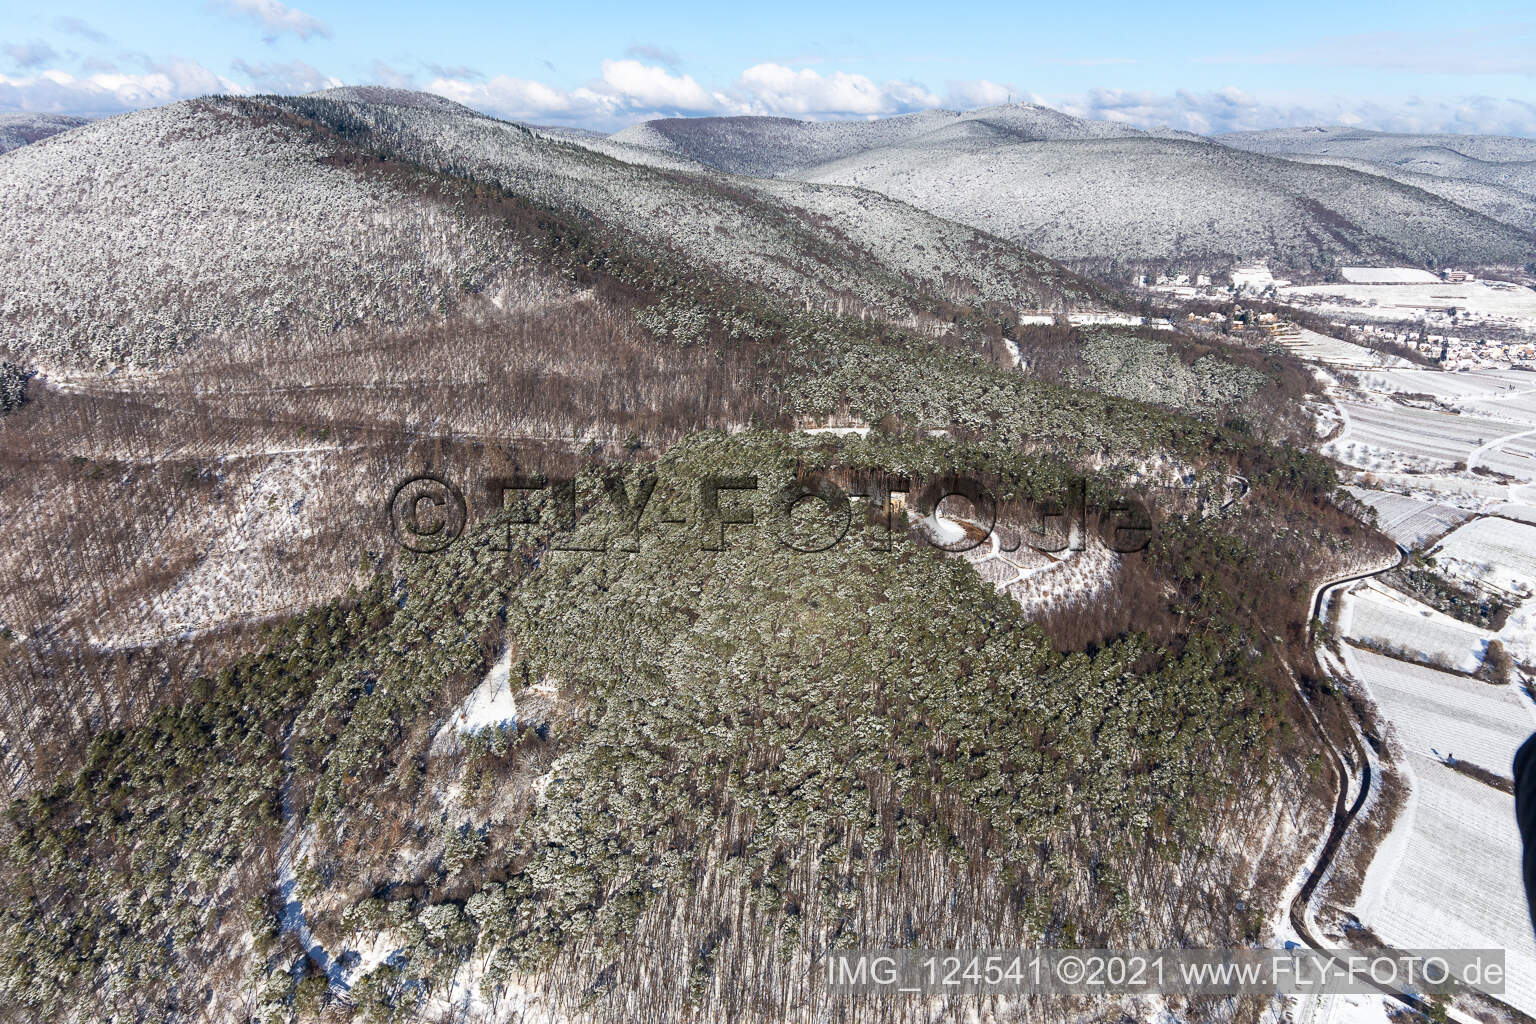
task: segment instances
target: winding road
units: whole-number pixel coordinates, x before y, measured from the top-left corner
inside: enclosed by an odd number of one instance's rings
[[[1338,784],[1329,832],[1317,861],[1290,904],[1287,917],[1300,938],[1313,950],[1337,961],[1334,949],[1325,945],[1312,929],[1308,916],[1308,909],[1315,892],[1326,877],[1349,828],[1362,809],[1370,790],[1372,769],[1360,738],[1358,722],[1351,722],[1350,740],[1361,770],[1359,791],[1352,802],[1348,798],[1351,779],[1348,763],[1329,737],[1299,684],[1293,677],[1298,695],[1307,709],[1317,735],[1328,755]],[[1310,610],[1309,641],[1316,646],[1315,625],[1320,622],[1326,595],[1335,589],[1383,574],[1401,565],[1408,555],[1407,550],[1398,544],[1398,558],[1391,564],[1363,572],[1357,572],[1322,583],[1314,590]],[[1421,1012],[1427,1010],[1423,1000],[1409,993],[1372,982],[1374,986],[1385,995]]]
[[[1308,913],[1312,898],[1332,867],[1334,859],[1349,829],[1363,808],[1371,787],[1372,768],[1362,740],[1362,724],[1356,712],[1351,718],[1350,740],[1356,761],[1361,767],[1359,792],[1349,801],[1351,778],[1349,763],[1328,736],[1305,694],[1293,677],[1299,696],[1307,709],[1319,738],[1328,754],[1338,785],[1329,831],[1316,863],[1289,905],[1288,918],[1297,935],[1313,950],[1343,965],[1336,948],[1326,946],[1312,928]],[[1328,592],[1383,574],[1403,564],[1410,551],[1399,543],[1397,560],[1391,564],[1363,572],[1357,572],[1322,583],[1313,591],[1309,640],[1315,647],[1318,638],[1312,633],[1321,617]],[[1372,985],[1383,994],[1417,1011],[1427,1013],[1430,1007],[1421,996],[1372,981]],[[1464,1024],[1478,1024],[1477,1020],[1452,1007],[1444,1007],[1449,1018]],[[1514,1020],[1523,1016],[1494,996],[1483,994],[1483,998],[1506,1010]]]

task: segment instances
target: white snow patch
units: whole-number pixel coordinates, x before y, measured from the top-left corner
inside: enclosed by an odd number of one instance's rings
[[[1403,268],[1341,267],[1340,272],[1346,282],[1358,284],[1383,284],[1438,283],[1440,279],[1435,274],[1421,269]]]
[[[509,648],[492,668],[484,679],[454,710],[434,738],[430,751],[433,755],[454,753],[460,748],[460,737],[493,727],[514,724],[516,720],[516,706],[510,687],[511,650]]]

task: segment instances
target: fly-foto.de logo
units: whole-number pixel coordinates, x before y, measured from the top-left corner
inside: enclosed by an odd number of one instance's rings
[[[1006,553],[1025,547],[1048,554],[1083,548],[1092,536],[1113,552],[1132,553],[1145,549],[1152,536],[1153,520],[1141,499],[1092,486],[1086,478],[1074,478],[1050,493],[1022,498],[1007,483],[956,472],[919,480],[903,474],[839,470],[685,476],[596,470],[571,477],[528,473],[486,479],[477,489],[476,516],[497,532],[495,547],[510,551],[539,536],[554,551],[597,553],[637,551],[642,543],[688,544],[704,551],[723,551],[753,535],[767,538],[785,551],[812,555],[851,541],[889,551],[893,535],[904,533],[946,551],[960,553],[989,544]],[[430,472],[399,482],[385,503],[391,533],[402,548],[425,555],[445,550],[468,529],[472,511],[463,489],[445,475]]]

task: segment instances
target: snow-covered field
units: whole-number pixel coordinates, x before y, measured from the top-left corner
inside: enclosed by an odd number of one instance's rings
[[[1374,370],[1357,374],[1362,389],[1384,393],[1428,393],[1450,406],[1469,409],[1486,400],[1492,410],[1508,408],[1517,410],[1510,415],[1523,416],[1521,404],[1505,406],[1505,402],[1536,394],[1536,374],[1519,370],[1480,369],[1455,373],[1418,366],[1403,366],[1395,368]]]
[[[1508,793],[1449,768],[1451,758],[1509,777],[1514,751],[1536,727],[1532,703],[1514,685],[1497,685],[1345,645],[1342,652],[1349,675],[1360,681],[1385,725],[1409,793],[1391,832],[1375,851],[1353,912],[1389,945],[1404,948],[1506,948],[1510,980],[1502,1000],[1526,1013],[1536,1013],[1536,945],[1525,909],[1520,873],[1520,844]],[[1351,492],[1376,509],[1382,529],[1404,546],[1437,542],[1431,551],[1443,572],[1512,591],[1536,585],[1536,526],[1509,520],[1536,517],[1536,495],[1524,432],[1536,429],[1536,380],[1515,372],[1448,373],[1398,366],[1358,372],[1356,390],[1330,389],[1345,427],[1324,450],[1361,470]],[[1370,640],[1465,672],[1477,668],[1494,633],[1461,623],[1375,582],[1353,586],[1341,599],[1339,625],[1345,637]],[[1536,654],[1536,604],[1526,601],[1496,636],[1517,660]],[[1456,461],[1510,475],[1516,482],[1451,468]],[[1402,295],[1437,285],[1380,285],[1379,294]],[[1370,285],[1330,286],[1329,295],[1370,295]],[[1315,358],[1349,370],[1349,356],[1320,353]]]
[[[958,555],[968,561],[981,577],[1000,591],[1005,592],[1027,611],[1036,612],[1060,608],[1101,596],[1113,578],[1121,557],[1090,535],[1080,549],[1046,553],[1032,549],[1019,531],[1000,526],[984,543]],[[965,535],[958,527],[941,517],[937,529],[926,527],[939,543],[958,543]]]
[[[1391,721],[1395,737],[1406,754],[1429,758],[1437,762],[1451,757],[1475,764],[1510,779],[1514,751],[1536,728],[1536,717],[1523,697],[1510,685],[1496,685],[1352,648],[1346,655],[1350,669],[1364,684]],[[1504,802],[1503,813],[1512,818],[1511,798],[1486,786]]]
[[[1328,363],[1335,366],[1366,368],[1410,366],[1406,360],[1307,329],[1299,329],[1298,333],[1280,340],[1281,345],[1299,357]]]
[[[1452,573],[1511,593],[1530,594],[1536,591],[1536,526],[1497,518],[1483,518],[1462,526],[1449,535],[1431,552],[1443,568]]]
[[[1489,510],[1491,514],[1518,520],[1536,525],[1536,505],[1510,502],[1498,505]]]
[[[1525,387],[1517,390],[1513,385],[1503,394],[1463,401],[1457,406],[1464,411],[1491,419],[1508,420],[1516,430],[1515,425],[1526,426],[1536,426],[1536,389],[1528,381]]]
[[[1345,314],[1371,319],[1398,321],[1416,319],[1427,308],[1455,307],[1476,316],[1509,317],[1536,322],[1536,293],[1528,288],[1496,282],[1436,282],[1419,284],[1343,284],[1297,285],[1278,289],[1282,301],[1326,313]]]
[[[1536,479],[1536,375],[1516,370],[1482,370],[1454,373],[1408,366],[1359,370],[1347,356],[1321,352],[1311,357],[1344,369],[1353,369],[1358,386],[1347,393],[1334,388],[1333,398],[1347,424],[1328,451],[1348,464],[1376,472],[1446,471],[1452,462],[1465,462],[1468,470],[1479,468],[1525,481]],[[1434,487],[1461,491],[1472,478],[1465,475],[1456,487],[1437,480]],[[1489,492],[1515,498],[1514,492]]]
[[[1408,755],[1407,761],[1416,790],[1397,827],[1406,830],[1400,850],[1383,843],[1383,855],[1399,854],[1390,874],[1356,908],[1361,920],[1388,943],[1401,948],[1503,948],[1509,977],[1502,1000],[1526,1013],[1536,1013],[1536,954],[1520,881],[1520,844],[1509,795],[1458,773],[1431,757]]]
[[[1324,448],[1325,452],[1351,465],[1367,470],[1447,469],[1456,461],[1463,461],[1486,440],[1498,435],[1499,427],[1443,412],[1374,401],[1339,399],[1338,405],[1347,418],[1345,430]]]
[[[1428,541],[1443,535],[1472,517],[1473,512],[1450,505],[1396,493],[1351,487],[1350,492],[1377,511],[1379,528],[1396,542],[1409,547],[1420,547]]]
[[[1376,489],[1393,489],[1419,499],[1483,512],[1510,499],[1513,488],[1507,484],[1473,474],[1445,472],[1427,472],[1422,467],[1399,473],[1375,471],[1359,474],[1357,478],[1362,485]]]
[[[429,750],[434,755],[452,753],[460,749],[462,736],[471,735],[483,729],[514,724],[517,718],[517,706],[510,687],[510,671],[512,651],[506,650],[483,680],[451,713],[434,738]]]
[[[1369,643],[1407,651],[1412,657],[1466,672],[1475,671],[1481,666],[1487,643],[1493,634],[1450,617],[1379,583],[1369,581],[1354,588],[1341,613],[1340,630],[1349,637]]]
[[[1387,268],[1368,267],[1343,267],[1339,270],[1346,283],[1359,284],[1437,283],[1440,279],[1434,274],[1422,269],[1396,267]]]
[[[1345,655],[1352,672],[1362,681],[1388,721],[1401,748],[1413,794],[1372,863],[1356,911],[1361,921],[1392,945],[1404,948],[1506,948],[1509,982],[1503,1000],[1527,1013],[1536,1012],[1536,944],[1525,909],[1520,872],[1520,843],[1508,794],[1446,767],[1444,759],[1452,756],[1508,777],[1514,751],[1536,725],[1536,719],[1511,687],[1500,687],[1352,649]]]
[[[1423,471],[1448,471],[1456,461],[1481,467],[1522,480],[1536,480],[1536,460],[1530,453],[1536,442],[1536,429],[1471,415],[1401,404],[1373,395],[1354,393],[1335,399],[1346,420],[1345,430],[1324,448],[1325,453],[1359,469],[1384,472]],[[1529,429],[1531,436],[1521,436]]]
[[[1387,1009],[1385,997],[1380,995],[1341,995],[1313,996],[1309,995],[1293,1000],[1293,1016],[1289,1018],[1299,1024],[1391,1024]]]
[[[1486,409],[1522,422],[1527,416],[1536,417],[1527,400],[1536,393],[1536,375],[1524,370],[1484,368],[1455,373],[1422,367],[1404,367],[1358,374],[1362,388],[1384,392],[1431,393],[1449,406],[1471,410],[1486,405]]]

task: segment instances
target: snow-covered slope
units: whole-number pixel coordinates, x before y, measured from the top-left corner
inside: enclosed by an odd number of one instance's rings
[[[440,95],[406,89],[367,85],[363,86],[344,86],[318,91],[308,95],[314,97],[351,102],[409,107],[418,109],[475,114],[471,108]]]
[[[664,118],[633,126],[609,137],[615,141],[681,156],[727,172],[759,176],[792,175],[817,165],[879,149],[920,141],[926,148],[964,144],[1118,137],[1143,134],[1134,128],[1109,122],[1083,120],[1042,106],[1017,104],[976,109],[964,113],[936,110],[866,121],[803,121],[778,117]]]
[[[548,285],[547,253],[527,220],[511,226],[484,188],[574,216],[611,241],[661,260],[774,292],[793,301],[829,306],[854,296],[862,309],[904,318],[917,306],[961,300],[1059,308],[1102,299],[1095,289],[1052,263],[1000,240],[875,195],[831,187],[731,178],[668,155],[606,140],[565,140],[481,115],[437,97],[351,89],[383,103],[308,97],[197,100],[96,122],[55,143],[18,152],[0,164],[0,262],[17,270],[0,284],[0,344],[31,357],[93,362],[153,359],[225,333],[330,331],[348,325],[409,323],[441,317],[505,288]]]
[[[677,118],[647,122],[611,137],[613,141],[683,157],[726,171],[862,187],[1003,237],[1055,258],[1102,270],[1111,263],[1176,262],[1218,267],[1233,260],[1263,258],[1296,268],[1318,268],[1348,261],[1526,263],[1536,241],[1528,232],[1536,221],[1518,194],[1520,164],[1473,178],[1476,187],[1415,166],[1405,173],[1385,174],[1373,167],[1328,166],[1250,153],[1181,132],[1144,132],[1119,123],[1083,120],[1039,106],[1011,105],[959,113],[936,111],[866,122],[815,123],[776,118]],[[1446,157],[1464,162],[1524,154],[1523,140],[1492,140],[1478,148]]]
[[[1302,155],[1340,157],[1368,161],[1396,170],[1503,186],[1536,195],[1536,139],[1496,136],[1441,134],[1396,134],[1341,127],[1320,127],[1223,134],[1215,137],[1218,142],[1236,148],[1278,156]]]
[[[1146,260],[1215,263],[1260,256],[1285,265],[1309,267],[1344,258],[1394,259],[1417,263],[1427,258],[1524,263],[1536,240],[1517,229],[1406,185],[1347,169],[1297,163],[1177,138],[1129,137],[931,147],[925,141],[873,151],[811,169],[805,178],[869,188],[948,218],[984,228],[1058,259],[1088,263]]]
[[[894,309],[906,289],[890,278],[913,277],[918,285],[945,289],[953,279],[982,279],[981,297],[1010,303],[1060,305],[1082,286],[1049,263],[976,232],[963,230],[879,196],[863,196],[861,216],[843,221],[838,232],[827,232],[816,210],[826,196],[804,187],[787,191],[749,180],[644,166],[599,153],[583,143],[557,141],[518,125],[481,116],[377,105],[348,104],[346,109],[294,106],[301,114],[334,121],[343,132],[367,131],[368,141],[416,163],[494,185],[539,202],[611,224],[657,248],[668,250],[727,274],[798,298],[837,293],[853,294],[876,308]]]
[[[727,172],[760,176],[776,176],[835,159],[920,136],[952,122],[959,115],[946,111],[932,111],[872,121],[809,122],[777,117],[676,118],[655,120],[628,128],[610,137],[616,141],[680,155]]]
[[[467,288],[488,289],[524,262],[513,239],[493,221],[420,197],[401,184],[328,163],[332,150],[299,127],[259,116],[260,107],[200,99],[94,122],[46,145],[25,147],[0,161],[0,263],[9,269],[0,282],[0,344],[33,360],[90,363],[155,359],[194,342],[232,332],[326,330],[357,323],[399,323],[426,317],[461,299]]]
[[[1331,153],[1382,162],[1397,162],[1403,155],[1427,148],[1439,148],[1485,162],[1536,162],[1536,139],[1508,136],[1440,133],[1419,134],[1382,132],[1342,126],[1281,128],[1257,131],[1224,133],[1212,137],[1222,144],[1274,154],[1299,153]]]
[[[24,113],[2,113],[0,117],[0,154],[40,141],[59,133],[89,123],[89,118],[64,115]]]
[[[1456,177],[1449,177],[1409,170],[1390,164],[1343,156],[1297,154],[1286,158],[1303,162],[1343,167],[1386,178],[1440,197],[1465,208],[1485,215],[1528,232],[1536,233],[1536,193],[1525,192],[1513,187]]]

